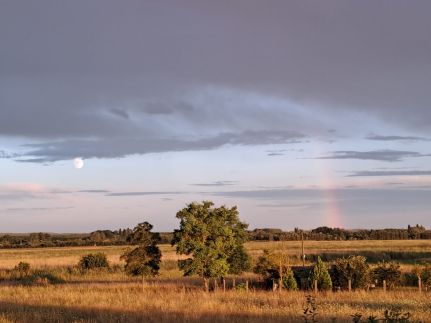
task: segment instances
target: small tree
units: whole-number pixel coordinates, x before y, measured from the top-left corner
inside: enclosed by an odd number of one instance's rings
[[[254,272],[263,276],[268,286],[274,282],[282,281],[284,287],[288,289],[297,289],[297,284],[292,271],[289,266],[289,258],[286,253],[264,250],[264,255],[259,257],[255,267]]]
[[[348,281],[351,280],[351,287],[354,289],[361,288],[365,288],[369,282],[370,278],[370,270],[365,257],[361,256],[351,256],[347,258],[341,258],[336,260],[332,269],[332,277],[333,285],[338,286],[344,288],[348,288]]]
[[[317,281],[317,286],[319,290],[331,290],[332,288],[332,281],[328,271],[328,269],[319,256],[310,276],[310,281],[313,287],[314,281]]]
[[[296,290],[298,289],[298,285],[293,272],[291,268],[288,268],[288,269],[283,279],[283,287],[287,290]]]
[[[89,270],[94,269],[107,268],[109,267],[109,263],[107,259],[106,254],[102,253],[91,253],[86,255],[82,256],[78,264],[78,267],[82,270]]]
[[[385,280],[388,287],[389,288],[393,288],[399,283],[401,276],[400,264],[393,262],[387,262],[383,261],[383,262],[378,263],[376,267],[374,268],[373,273],[374,277],[379,285],[382,285],[384,280]]]
[[[178,260],[179,268],[183,271],[185,276],[194,275],[198,275],[203,278],[207,290],[209,278],[220,278],[229,273],[239,274],[249,267],[249,259],[243,246],[247,236],[246,231],[247,225],[239,220],[239,214],[236,207],[228,208],[224,206],[218,208],[214,208],[214,203],[207,201],[200,203],[191,203],[185,208],[179,211],[176,216],[180,221],[180,229],[175,230],[172,245],[176,245],[177,253],[192,256],[188,259]]]
[[[120,259],[125,260],[126,263],[125,268],[126,273],[132,276],[138,276],[142,275],[143,279],[145,277],[157,275],[160,268],[161,254],[160,250],[157,245],[160,236],[156,233],[151,232],[153,226],[147,222],[143,222],[138,224],[133,230],[127,239],[128,242],[138,246],[133,249],[127,249],[121,257]]]

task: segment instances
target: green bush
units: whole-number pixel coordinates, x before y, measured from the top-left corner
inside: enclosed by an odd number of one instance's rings
[[[351,256],[347,258],[340,258],[336,260],[332,269],[332,276],[333,285],[339,287],[346,289],[348,288],[348,280],[351,280],[351,284],[352,289],[365,288],[368,284],[370,280],[370,270],[365,257],[361,256]]]
[[[297,290],[298,288],[297,282],[294,276],[294,274],[290,267],[283,278],[283,287],[287,290]]]
[[[393,288],[399,283],[401,278],[401,274],[400,265],[394,262],[384,262],[384,261],[377,264],[373,271],[373,275],[378,285],[383,286],[383,280],[385,280],[388,288]]]
[[[313,268],[313,269],[310,276],[310,282],[311,286],[314,286],[314,281],[317,281],[317,286],[319,290],[331,290],[332,288],[332,281],[328,271],[327,267],[320,258],[321,257],[318,257],[317,262]]]
[[[90,253],[92,254],[83,255],[78,264],[78,267],[82,270],[87,270],[96,269],[107,268],[109,267],[109,263],[107,259],[106,254],[102,253]]]

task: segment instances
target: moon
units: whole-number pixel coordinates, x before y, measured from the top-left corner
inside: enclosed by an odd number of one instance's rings
[[[84,165],[84,161],[83,159],[78,157],[79,158],[75,158],[73,161],[74,167],[77,169],[81,169]]]

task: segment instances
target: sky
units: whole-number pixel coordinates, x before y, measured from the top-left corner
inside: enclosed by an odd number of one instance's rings
[[[241,219],[254,228],[308,229],[323,226],[351,228],[396,228],[418,223],[431,227],[431,34],[431,1],[372,0],[352,1],[267,0],[174,1],[52,0],[26,1],[0,0],[0,232],[88,232],[93,230],[132,227],[139,222],[148,221],[159,231],[169,231],[179,226],[175,213],[192,201],[212,200],[217,205],[238,206]],[[75,168],[75,158],[83,159],[83,168]]]

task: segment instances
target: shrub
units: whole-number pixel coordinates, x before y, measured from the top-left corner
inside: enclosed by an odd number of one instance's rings
[[[294,275],[290,267],[288,266],[289,262],[289,258],[286,254],[278,252],[273,252],[268,250],[264,250],[264,255],[259,257],[255,267],[254,268],[254,272],[261,275],[265,280],[267,287],[271,287],[274,281],[278,283],[279,280],[282,276],[283,284],[284,286],[287,282],[286,279],[288,274],[290,276],[288,284],[293,286],[293,279],[296,282]]]
[[[289,268],[283,278],[283,287],[287,290],[297,290],[298,288],[297,282],[294,276],[294,275],[293,271]]]
[[[24,284],[28,284],[33,285],[33,284],[40,285],[55,284],[59,284],[64,282],[64,280],[58,277],[52,273],[48,271],[42,270],[38,270],[33,273],[22,281]]]
[[[30,264],[26,262],[20,262],[14,267],[14,271],[18,273],[20,277],[23,277],[29,275],[30,269]]]
[[[384,261],[377,264],[373,271],[374,278],[376,279],[377,284],[381,285],[383,284],[383,280],[385,280],[388,288],[392,288],[396,286],[400,281],[401,275],[400,266],[398,263],[392,262],[384,262]]]
[[[336,260],[332,269],[332,280],[334,286],[338,286],[342,288],[348,288],[348,280],[351,279],[351,286],[353,289],[362,288],[366,287],[370,280],[370,272],[368,264],[366,262],[366,258],[362,256],[351,256],[347,258],[340,258]]]
[[[83,256],[80,260],[78,266],[81,270],[89,270],[94,269],[107,268],[109,267],[109,263],[107,259],[106,254],[102,253],[93,253]]]
[[[327,267],[320,258],[321,257],[318,257],[317,262],[313,268],[312,273],[311,271],[310,282],[312,287],[314,285],[314,281],[317,281],[317,286],[319,290],[328,290],[332,289],[332,281],[328,271]]]

